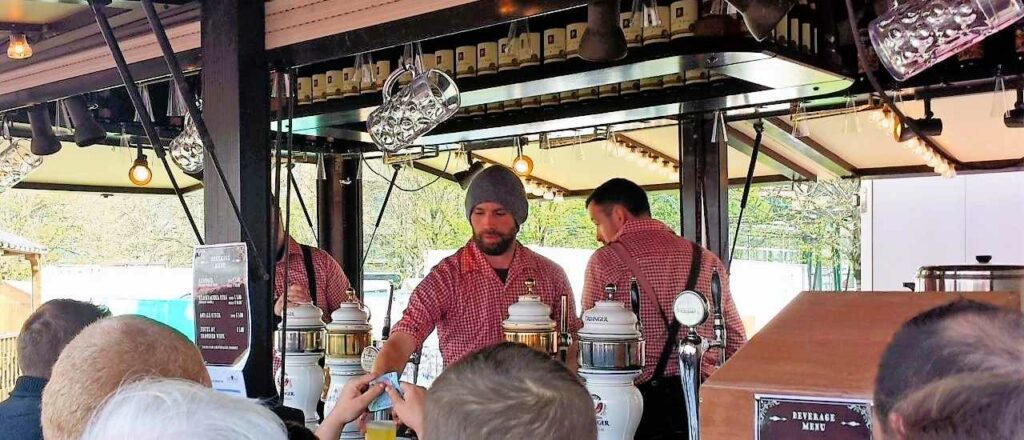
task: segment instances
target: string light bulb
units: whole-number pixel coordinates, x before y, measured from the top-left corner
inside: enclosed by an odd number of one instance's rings
[[[523,154],[518,155],[513,163],[513,169],[515,173],[521,176],[530,176],[534,168],[534,163],[532,159],[528,156]]]
[[[27,59],[33,55],[32,49],[24,33],[12,33],[9,38],[9,44],[7,50],[7,54],[9,58],[17,60]]]

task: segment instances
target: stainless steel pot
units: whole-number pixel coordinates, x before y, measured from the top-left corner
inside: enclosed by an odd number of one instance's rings
[[[991,258],[987,256],[978,256],[979,265],[949,265],[921,267],[918,271],[916,283],[916,291],[968,292],[1003,291],[1024,292],[1024,266],[1014,265],[996,265],[986,264]]]
[[[557,352],[558,336],[557,331],[552,331],[522,332],[503,330],[504,339],[509,342],[520,343],[547,354],[553,355]]]
[[[642,369],[645,364],[645,343],[643,339],[617,340],[588,340],[581,337],[579,344],[579,367],[596,370],[608,370],[621,371]]]

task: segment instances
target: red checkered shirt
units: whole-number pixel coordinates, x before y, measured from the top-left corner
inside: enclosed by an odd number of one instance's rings
[[[638,260],[638,264],[653,289],[662,309],[670,320],[674,319],[672,308],[675,297],[685,288],[693,258],[692,243],[676,234],[660,221],[647,218],[628,221],[623,227],[617,240]],[[582,305],[585,310],[592,308],[597,300],[605,298],[604,287],[611,282],[617,286],[616,299],[629,307],[629,281],[632,274],[628,267],[608,245],[597,250],[590,259],[586,273]],[[711,273],[716,266],[722,282],[722,304],[727,336],[727,352],[730,357],[746,340],[745,330],[730,293],[727,272],[719,258],[709,251],[704,251],[702,260],[701,271],[695,290],[703,294],[710,301]],[[640,318],[646,343],[646,365],[642,374],[636,379],[636,383],[642,383],[651,379],[667,339],[667,329],[655,305],[648,301],[647,293],[641,292]],[[704,355],[701,367],[702,377],[706,378],[714,371],[718,356],[718,349],[711,349]],[[671,354],[663,376],[679,376],[679,368],[676,348],[672,347]],[[714,338],[711,317],[698,328],[698,334],[709,340]],[[677,341],[685,337],[687,329],[682,327],[677,337]]]
[[[440,346],[445,367],[482,347],[503,341],[502,322],[508,315],[508,308],[526,293],[526,279],[535,279],[534,293],[540,296],[542,302],[551,307],[551,317],[557,324],[561,314],[560,299],[563,294],[568,296],[567,324],[572,335],[580,329],[581,322],[576,314],[572,289],[565,273],[559,265],[516,242],[516,250],[508,271],[507,282],[503,283],[475,244],[470,242],[454,254],[441,261],[415,289],[401,319],[391,331],[410,334],[420,345],[437,326]]]
[[[339,308],[342,303],[356,301],[345,292],[350,287],[350,283],[337,261],[326,252],[315,247],[311,247],[312,264],[315,275],[317,291],[316,303],[323,312],[323,319],[326,324],[331,322],[331,313]],[[309,281],[307,276],[303,253],[300,244],[292,238],[288,237],[288,285],[297,284],[309,288]],[[278,299],[282,293],[286,292],[285,283],[285,261],[283,257],[275,266],[274,301]],[[280,365],[280,356],[275,346],[273,366],[275,375]]]

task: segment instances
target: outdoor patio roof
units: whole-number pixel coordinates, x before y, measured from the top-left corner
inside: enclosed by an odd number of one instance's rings
[[[43,254],[47,253],[47,248],[31,241],[23,237],[1,230],[0,231],[0,256],[7,255],[24,255]]]

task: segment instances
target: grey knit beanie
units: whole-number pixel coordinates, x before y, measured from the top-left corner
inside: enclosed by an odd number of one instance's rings
[[[490,202],[499,204],[512,214],[518,225],[522,225],[528,218],[528,205],[524,187],[519,178],[510,170],[501,166],[489,166],[473,178],[468,189],[465,204],[466,215],[468,220],[474,208],[479,204]]]

